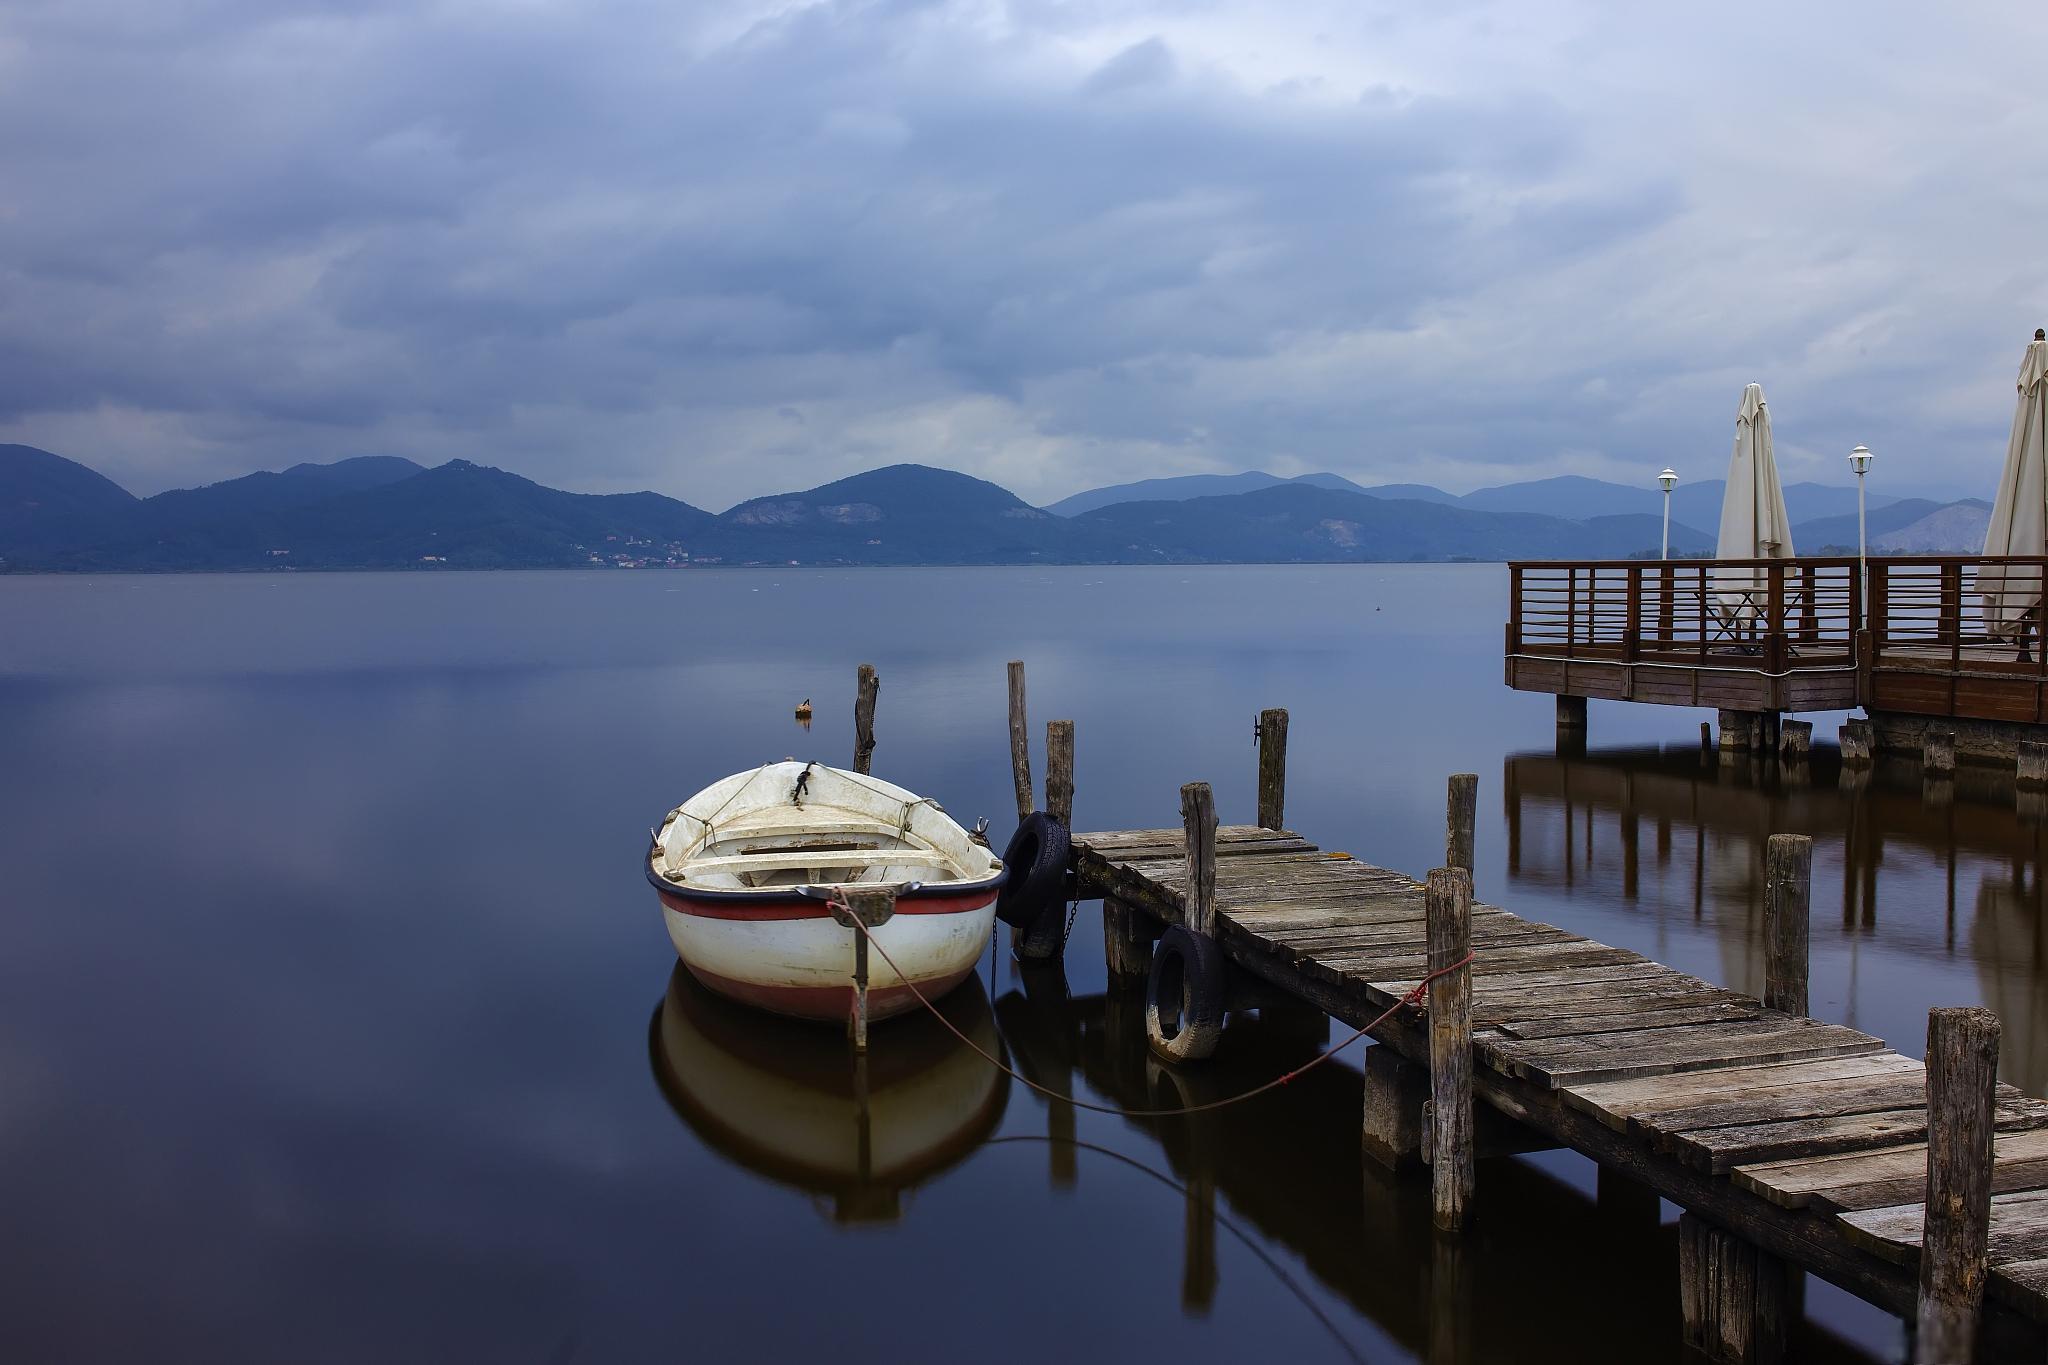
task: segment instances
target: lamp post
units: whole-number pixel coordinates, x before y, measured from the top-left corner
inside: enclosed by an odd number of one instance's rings
[[[1667,466],[1659,475],[1658,479],[1663,491],[1663,514],[1662,541],[1660,549],[1660,560],[1668,560],[1668,549],[1671,494],[1678,478],[1674,470]]]
[[[1850,453],[1847,458],[1858,479],[1858,544],[1859,590],[1866,614],[1869,609],[1866,552],[1865,478],[1873,457],[1868,448],[1859,444]]]

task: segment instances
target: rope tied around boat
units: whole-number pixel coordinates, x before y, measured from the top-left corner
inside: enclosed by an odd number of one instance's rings
[[[1419,1003],[1432,981],[1472,964],[1477,954],[1472,950],[1456,961],[1428,973],[1408,992],[1379,1015],[1309,1061],[1277,1077],[1234,1096],[1193,1105],[1145,1109],[1133,1109],[1095,1103],[1064,1095],[1027,1077],[988,1052],[948,1019],[896,963],[871,930],[853,911],[842,887],[834,887],[828,903],[846,912],[847,918],[923,1006],[957,1039],[1000,1072],[1041,1095],[1079,1109],[1122,1118],[1158,1118],[1187,1116],[1221,1109],[1277,1089],[1327,1061],[1387,1021],[1402,1008]]]

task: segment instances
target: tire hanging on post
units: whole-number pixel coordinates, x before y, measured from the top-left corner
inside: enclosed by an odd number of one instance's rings
[[[1034,811],[1021,822],[1002,855],[1009,875],[997,897],[996,918],[1015,929],[1028,928],[1050,909],[1063,904],[1065,882],[1070,853],[1070,836],[1065,826],[1044,812]]]
[[[1146,1025],[1148,1041],[1155,1054],[1174,1062],[1203,1061],[1213,1054],[1224,1026],[1227,967],[1221,950],[1214,940],[1194,933],[1179,924],[1168,928],[1155,948],[1147,984]]]

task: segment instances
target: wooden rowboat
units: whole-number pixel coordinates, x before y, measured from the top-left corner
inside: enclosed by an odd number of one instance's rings
[[[897,892],[895,916],[872,931],[878,948],[869,963],[868,1018],[877,1020],[917,1006],[911,982],[930,1000],[959,984],[971,972],[990,936],[995,900],[1007,874],[1002,861],[929,799],[869,776],[793,759],[734,775],[706,788],[667,814],[650,847],[646,874],[658,893],[671,939],[684,966],[706,987],[747,1003],[800,1018],[844,1020],[852,1009],[855,930],[834,922],[829,901],[836,888],[889,886]]]

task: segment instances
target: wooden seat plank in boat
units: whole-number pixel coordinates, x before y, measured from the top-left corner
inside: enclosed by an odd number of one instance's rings
[[[950,860],[938,853],[900,848],[894,849],[802,849],[791,851],[692,859],[683,870],[691,877],[712,873],[739,873],[824,867],[868,867],[880,865],[895,865],[909,867],[941,867],[950,865]]]

